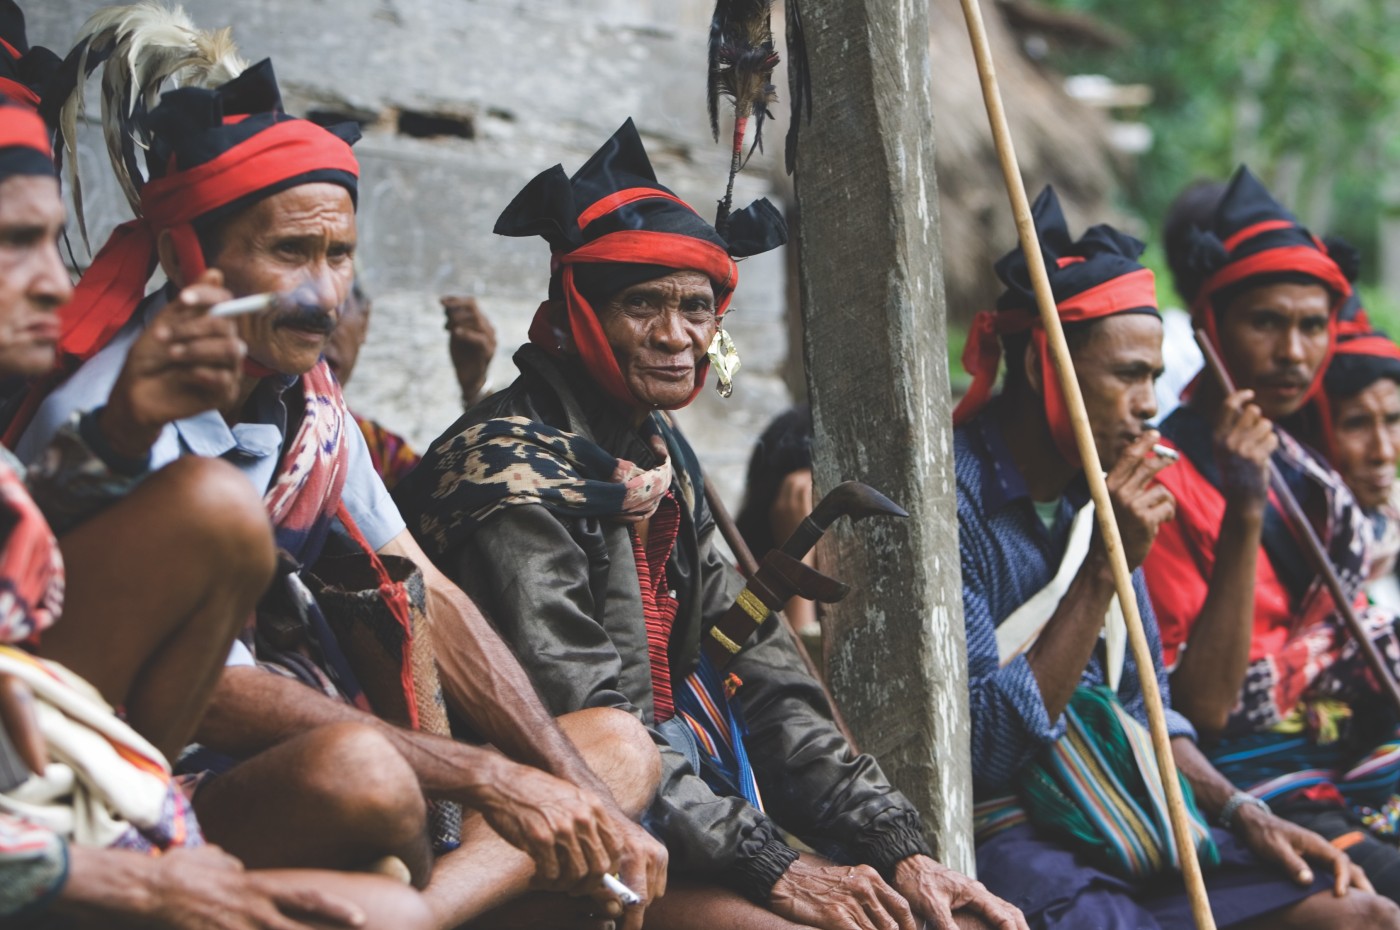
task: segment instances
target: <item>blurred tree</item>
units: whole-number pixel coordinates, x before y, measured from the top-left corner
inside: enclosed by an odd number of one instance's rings
[[[1053,8],[1088,14],[1134,38],[1127,51],[1108,52],[1066,48],[1046,37],[1049,59],[1064,72],[1099,72],[1121,82],[1150,84],[1156,97],[1142,117],[1154,129],[1155,145],[1124,177],[1128,204],[1156,229],[1174,193],[1196,176],[1225,177],[1240,161],[1250,164],[1314,231],[1340,233],[1363,249],[1365,277],[1380,283],[1388,299],[1400,305],[1400,54],[1400,5],[1390,0],[1297,0],[1281,3],[1252,0],[1178,0],[1171,2],[1132,0],[1048,0]]]

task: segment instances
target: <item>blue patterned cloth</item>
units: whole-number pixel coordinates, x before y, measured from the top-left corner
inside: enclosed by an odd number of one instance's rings
[[[1065,734],[1064,716],[1051,721],[1028,661],[1024,655],[999,669],[995,628],[1052,579],[1063,557],[1074,513],[1088,498],[1082,479],[1062,499],[1052,528],[1048,531],[1036,513],[1025,482],[1013,461],[997,426],[984,414],[954,431],[954,442],[964,613],[968,654],[974,790],[979,800],[1009,793],[1016,773],[1044,747]],[[1157,679],[1165,701],[1169,703],[1168,682],[1162,667],[1160,639],[1141,571],[1132,575],[1138,603],[1157,668]],[[1136,665],[1128,654],[1117,695],[1126,711],[1146,725],[1146,715]],[[1101,644],[1081,675],[1081,687],[1106,684]],[[1183,716],[1167,709],[1168,733],[1195,739],[1195,730]]]

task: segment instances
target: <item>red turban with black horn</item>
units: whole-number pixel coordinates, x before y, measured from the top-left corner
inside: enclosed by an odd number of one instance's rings
[[[552,247],[550,299],[540,305],[529,331],[529,339],[554,355],[563,353],[561,334],[566,334],[592,377],[613,398],[631,407],[640,404],[626,385],[597,316],[597,304],[623,289],[677,271],[698,271],[712,280],[719,317],[727,311],[739,278],[735,259],[765,252],[786,242],[786,225],[775,207],[765,198],[730,216],[724,237],[697,212],[658,181],[634,124],[630,118],[571,179],[558,164],[534,178],[502,213],[493,231],[511,237],[542,236]],[[701,359],[688,405],[703,387],[709,361]]]
[[[1047,186],[1035,201],[1032,211],[1058,314],[1065,325],[1089,323],[1119,313],[1158,313],[1153,272],[1136,262],[1144,247],[1143,243],[1104,224],[1092,227],[1077,241],[1073,240],[1054,189]],[[1081,465],[1068,411],[1049,353],[1046,334],[1041,323],[1024,253],[1019,247],[1000,259],[994,268],[1007,289],[998,300],[995,311],[983,311],[976,315],[962,358],[965,370],[974,377],[971,386],[953,413],[956,426],[974,417],[990,401],[1002,353],[1002,337],[1028,333],[1042,376],[1044,411],[1051,434],[1061,455],[1073,465]]]

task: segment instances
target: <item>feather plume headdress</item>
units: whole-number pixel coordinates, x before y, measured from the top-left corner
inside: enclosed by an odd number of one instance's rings
[[[735,122],[731,162],[726,192],[719,205],[716,227],[723,235],[731,210],[735,177],[747,160],[743,151],[749,121],[754,121],[754,139],[748,153],[762,149],[762,131],[778,95],[771,76],[781,60],[775,48],[771,22],[773,0],[717,0],[709,34],[708,109],[713,137],[719,139],[719,103],[721,96],[733,102]],[[789,66],[794,72],[793,116],[787,139],[786,165],[791,173],[795,160],[797,130],[804,108],[810,115],[811,93],[798,0],[785,0]]]
[[[233,42],[230,27],[211,32],[199,31],[181,7],[169,8],[154,0],[100,10],[88,19],[44,102],[43,113],[57,131],[56,157],[61,167],[67,160],[66,173],[82,238],[89,245],[83,206],[77,135],[78,122],[85,113],[84,91],[87,79],[101,66],[101,120],[106,146],[116,177],[135,214],[140,215],[140,190],[145,181],[137,154],[150,144],[142,119],[157,104],[164,85],[214,88],[234,79],[248,67]]]

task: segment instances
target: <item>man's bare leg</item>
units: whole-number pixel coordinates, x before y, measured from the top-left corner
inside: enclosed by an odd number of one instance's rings
[[[204,785],[195,797],[195,810],[206,836],[252,868],[304,868],[361,870],[386,856],[395,856],[406,864],[416,887],[425,886],[432,868],[432,855],[426,831],[426,809],[414,772],[385,737],[368,725],[342,723],[320,727],[255,756]]]
[[[176,461],[143,482],[131,494],[66,534],[60,541],[68,578],[62,621],[45,633],[39,654],[60,663],[92,684],[113,706],[124,706],[130,724],[171,759],[186,745],[203,714],[231,644],[269,583],[276,565],[271,530],[263,504],[245,477],[222,461],[190,457]]]
[[[528,892],[535,868],[528,857],[499,838],[480,817],[469,817],[463,828],[463,846],[439,860],[424,896],[435,912],[438,928],[454,928],[479,918],[481,927],[502,928],[516,925],[521,918],[530,926],[590,926],[590,922],[578,923],[584,914],[601,909],[590,899],[573,899],[560,895],[541,895],[504,907]],[[631,716],[618,710],[592,709],[559,717],[559,726],[610,791],[618,806],[629,816],[638,817],[651,802],[660,777],[660,755],[645,729]],[[537,908],[548,905],[552,898],[553,916],[546,920]]]
[[[432,912],[418,892],[396,881],[378,876],[301,869],[263,872],[264,877],[283,884],[289,889],[311,888],[343,898],[357,905],[366,915],[364,927],[370,930],[430,930],[434,926]],[[310,926],[323,926],[313,921]]]
[[[1394,930],[1400,926],[1400,907],[1388,899],[1353,889],[1345,897],[1339,898],[1330,892],[1320,892],[1282,911],[1267,915],[1243,925],[1241,930],[1341,930],[1352,927],[1379,930]]]

